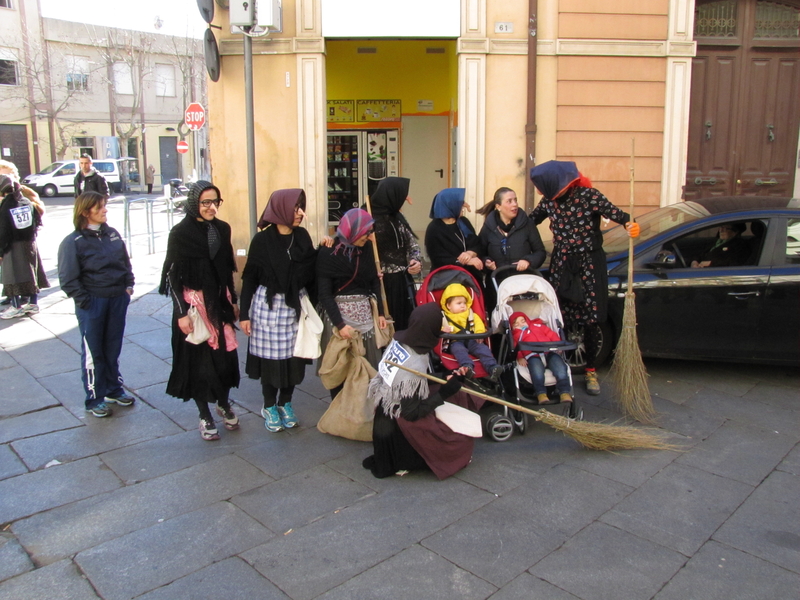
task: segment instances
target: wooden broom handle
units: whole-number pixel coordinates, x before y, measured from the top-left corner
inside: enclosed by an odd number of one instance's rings
[[[632,138],[631,160],[630,167],[630,201],[629,199],[630,220],[634,221],[634,174],[635,138]],[[629,236],[628,278],[628,291],[633,292],[633,280],[634,239]]]
[[[382,277],[379,277],[380,282],[381,298],[384,310],[384,316],[387,321],[391,321],[385,289]],[[376,269],[379,274],[382,272],[377,244],[377,237],[374,238],[372,246]],[[365,198],[368,213],[372,216],[371,204],[368,194]]]

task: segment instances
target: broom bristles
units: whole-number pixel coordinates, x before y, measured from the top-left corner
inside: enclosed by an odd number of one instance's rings
[[[636,329],[636,317],[635,296],[632,291],[628,291],[625,296],[623,326],[620,338],[616,350],[611,372],[612,380],[616,389],[618,403],[623,414],[643,423],[653,423],[656,414],[649,391],[647,380],[648,375],[641,356]]]
[[[676,451],[680,450],[679,446],[669,443],[659,434],[654,431],[621,425],[576,421],[557,415],[545,410],[536,410],[534,418],[573,438],[586,449],[607,451],[641,449],[669,450]]]

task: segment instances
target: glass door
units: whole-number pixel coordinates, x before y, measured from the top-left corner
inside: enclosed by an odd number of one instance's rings
[[[360,205],[359,164],[359,141],[360,133],[345,133],[329,134],[327,138],[328,196],[328,222],[333,225],[337,224],[345,212]]]

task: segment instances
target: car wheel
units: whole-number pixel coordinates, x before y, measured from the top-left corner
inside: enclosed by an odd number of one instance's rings
[[[507,441],[512,436],[514,428],[514,424],[509,417],[501,414],[493,414],[486,420],[486,433],[493,441],[500,442]]]
[[[572,324],[566,327],[565,332],[568,341],[576,343],[578,347],[574,350],[565,352],[565,357],[568,364],[571,368],[573,372],[582,372],[585,367],[587,362],[586,349],[584,339],[583,325],[576,324]],[[596,366],[602,365],[608,358],[613,348],[613,341],[614,337],[611,325],[607,322],[593,325],[592,326],[599,328],[599,351],[595,362]]]
[[[45,197],[51,198],[56,196],[58,191],[56,185],[48,184],[43,188],[42,193]]]

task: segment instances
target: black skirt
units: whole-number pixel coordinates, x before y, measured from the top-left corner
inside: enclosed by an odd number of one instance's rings
[[[259,379],[278,389],[299,385],[304,379],[306,365],[310,364],[311,360],[294,357],[278,360],[261,358],[248,352],[245,367],[246,374],[252,379]]]

